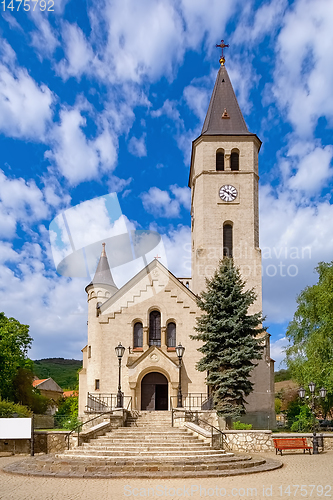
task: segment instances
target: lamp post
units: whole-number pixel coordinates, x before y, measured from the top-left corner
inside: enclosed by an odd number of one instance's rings
[[[175,348],[177,356],[178,356],[179,364],[179,382],[177,396],[177,408],[181,408],[183,407],[182,400],[181,379],[181,372],[182,362],[182,358],[184,354],[185,348],[179,342],[179,345]]]
[[[119,364],[119,371],[118,386],[117,399],[117,403],[116,407],[119,408],[123,408],[123,394],[121,390],[121,362],[125,351],[125,347],[123,347],[120,342],[119,344],[115,349],[116,354],[118,358]]]
[[[319,395],[315,395],[316,386],[314,382],[310,382],[308,386],[310,391],[311,397],[311,410],[313,417],[313,454],[318,454],[318,438],[316,434],[315,421],[315,411],[316,399],[320,397],[320,398],[324,399],[326,397],[327,391],[323,386],[319,391]],[[305,395],[305,390],[302,386],[298,391],[300,398],[304,399]]]

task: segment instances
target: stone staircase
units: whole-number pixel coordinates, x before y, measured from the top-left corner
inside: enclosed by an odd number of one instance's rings
[[[238,455],[211,448],[210,444],[204,443],[185,428],[171,428],[171,412],[166,411],[146,412],[141,411],[135,414],[129,421],[130,426],[116,429],[81,446],[56,455],[39,456],[9,465],[6,469],[9,472],[37,475],[51,475],[65,477],[138,477],[152,478],[173,477],[198,477],[221,476],[260,472],[277,468],[282,465],[275,460],[266,460],[261,457],[255,458],[245,455]]]

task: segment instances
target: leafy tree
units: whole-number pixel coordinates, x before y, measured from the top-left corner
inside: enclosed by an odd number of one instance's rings
[[[57,426],[62,428],[71,430],[75,428],[80,422],[78,418],[78,396],[70,396],[72,397],[64,398],[58,402],[58,409],[55,415],[55,419]]]
[[[25,406],[20,405],[9,401],[4,401],[0,399],[0,418],[10,418],[15,414],[19,417],[24,417],[26,418],[31,417],[31,411]]]
[[[314,429],[313,428],[313,416],[311,412],[311,411],[307,405],[302,405],[301,407],[300,405],[300,410],[299,414],[294,417],[294,420],[290,427],[290,430],[296,432],[309,432]]]
[[[44,414],[51,402],[50,399],[42,395],[38,389],[33,387],[34,373],[28,368],[20,367],[17,371],[15,378],[13,380],[13,400],[29,407],[34,413],[39,414]]]
[[[201,317],[197,318],[196,335],[191,336],[192,339],[203,341],[203,345],[198,350],[204,355],[197,365],[198,371],[207,371],[206,383],[210,386],[213,395],[214,405],[218,415],[227,418],[239,418],[241,414],[246,413],[245,406],[246,402],[245,398],[253,391],[253,384],[250,380],[251,372],[256,365],[255,360],[259,360],[262,356],[263,344],[263,335],[267,329],[262,327],[263,318],[261,312],[253,314],[248,313],[249,307],[256,301],[256,295],[253,289],[245,290],[245,283],[241,278],[240,271],[235,267],[232,259],[225,258],[220,263],[213,277],[206,281],[207,290],[202,292],[197,301],[199,307],[204,313]]]
[[[316,268],[319,278],[317,284],[305,288],[297,298],[298,306],[293,319],[289,324],[286,334],[289,341],[289,345],[286,350],[286,361],[294,379],[301,385],[307,386],[310,381],[315,382],[318,388],[324,386],[328,391],[328,397],[323,406],[323,412],[327,413],[333,401],[333,274],[333,261],[329,263],[320,262]]]
[[[14,395],[14,387],[13,382],[17,374],[19,367],[24,367],[27,360],[27,352],[33,340],[29,334],[29,326],[21,324],[15,318],[7,318],[4,313],[0,313],[0,364],[1,368],[0,373],[0,394],[2,398],[13,399]]]

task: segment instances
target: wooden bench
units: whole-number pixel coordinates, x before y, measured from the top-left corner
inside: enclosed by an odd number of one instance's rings
[[[303,453],[308,450],[311,455],[311,451],[312,447],[308,445],[306,438],[302,437],[296,437],[291,438],[273,438],[274,446],[277,454],[278,450],[280,453],[282,457],[282,450],[284,450],[303,449]]]

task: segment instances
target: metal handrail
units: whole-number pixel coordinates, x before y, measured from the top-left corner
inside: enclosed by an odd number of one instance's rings
[[[107,412],[103,412],[96,416],[90,419],[85,422],[81,422],[73,429],[67,434],[68,442],[68,448],[69,450],[69,445],[70,435],[77,430],[78,430],[78,446],[80,446],[80,440],[79,438],[80,430],[84,425],[97,419],[103,415],[107,414],[111,414],[114,412],[112,411],[105,411]]]
[[[182,395],[182,403],[184,408],[189,409],[196,409],[194,408],[203,409],[204,404],[208,406],[207,403],[211,399],[207,398],[207,393],[186,393]],[[178,401],[178,396],[170,396],[170,409],[174,408],[173,401],[173,400]],[[209,407],[205,409],[213,409]]]
[[[112,410],[118,409],[116,405],[117,403],[117,395],[108,393],[99,393],[95,394],[88,392],[87,399],[87,403],[86,407],[88,411],[97,411],[101,412],[101,410],[110,411],[114,411]],[[123,408],[127,410],[132,409],[132,396],[123,396],[123,401],[128,400],[127,406]]]
[[[215,429],[220,436],[220,442],[222,449],[224,446],[229,449],[226,439],[226,434],[216,427],[205,420],[199,418],[198,414],[202,412],[198,411],[193,412],[192,410],[187,409],[173,408],[172,411],[172,427],[174,427],[174,422],[175,418],[183,418],[181,417],[176,417],[174,416],[174,412],[190,413],[193,417],[194,423],[199,424],[199,422],[201,422],[207,425],[211,428],[211,445],[213,448],[213,441],[214,431]]]

